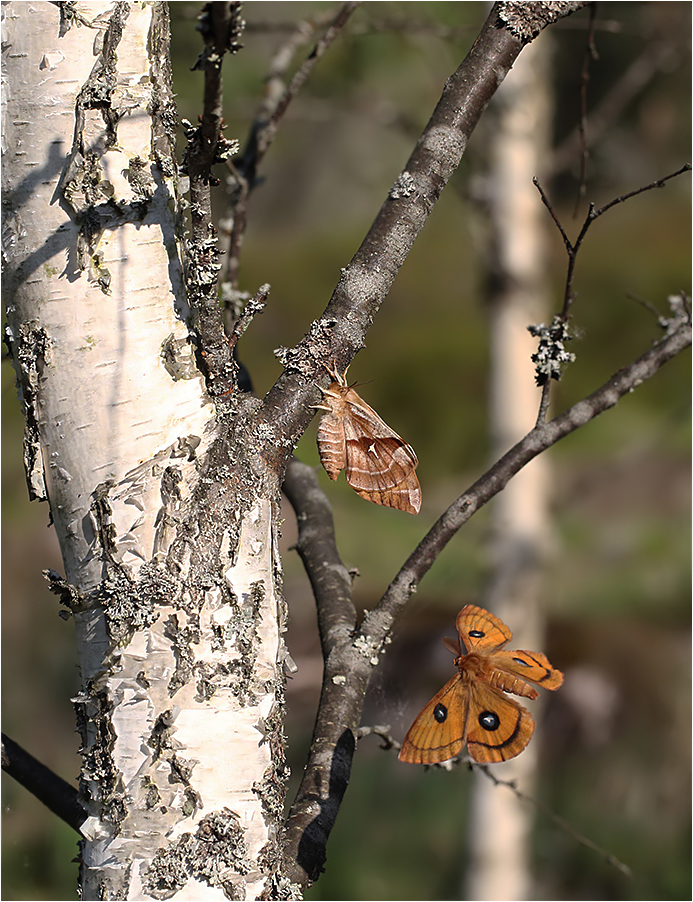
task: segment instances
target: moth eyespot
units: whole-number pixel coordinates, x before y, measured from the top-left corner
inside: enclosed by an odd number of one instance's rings
[[[514,656],[513,661],[519,664],[527,667],[531,667],[532,665],[528,662],[523,659]]]
[[[495,712],[486,711],[479,713],[478,720],[482,728],[488,731],[495,731],[500,725],[500,718]]]
[[[446,707],[438,702],[433,711],[433,715],[435,719],[438,723],[442,723],[446,720],[448,715],[448,711]]]
[[[482,638],[486,635],[483,631],[477,630],[470,630],[469,632],[469,636],[473,638]]]

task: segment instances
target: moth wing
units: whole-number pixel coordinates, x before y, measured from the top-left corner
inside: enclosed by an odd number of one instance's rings
[[[504,761],[516,756],[527,746],[534,732],[534,720],[526,708],[497,689],[482,680],[477,680],[471,685],[468,721],[467,743],[470,756],[476,761],[483,763],[490,763]]]
[[[415,719],[404,740],[399,755],[399,760],[410,763],[427,764],[439,763],[453,758],[460,753],[465,743],[470,702],[470,689],[458,673],[448,681],[445,685],[421,711]]]
[[[499,619],[484,609],[475,605],[466,605],[460,611],[456,620],[456,626],[467,653],[474,651],[494,651],[502,647],[512,638],[512,634],[508,627]]]
[[[352,487],[363,489],[375,488],[384,489],[399,484],[418,464],[418,459],[413,449],[393,430],[382,419],[353,389],[349,389],[345,397],[347,412],[344,425],[347,448],[347,480]],[[375,478],[377,485],[369,486]]]
[[[502,650],[493,654],[492,661],[493,668],[500,670],[522,681],[527,680],[549,690],[557,690],[565,680],[562,672],[552,666],[544,653],[522,650]],[[505,691],[515,691],[504,686]]]
[[[346,445],[343,424],[339,418],[327,413],[321,417],[318,428],[317,441],[321,462],[331,480],[336,480],[339,474],[346,464]]]
[[[418,514],[421,504],[421,488],[416,474],[413,470],[402,482],[390,488],[367,491],[354,488],[356,492],[362,498],[382,506],[387,506],[413,514]]]

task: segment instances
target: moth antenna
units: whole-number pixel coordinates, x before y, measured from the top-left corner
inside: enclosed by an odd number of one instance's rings
[[[460,641],[459,638],[456,640],[451,639],[448,637],[443,637],[442,641],[444,645],[451,653],[457,657],[461,655]]]

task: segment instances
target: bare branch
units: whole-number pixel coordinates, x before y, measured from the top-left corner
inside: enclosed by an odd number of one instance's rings
[[[356,626],[356,610],[353,603],[351,576],[338,554],[331,505],[320,487],[315,470],[292,456],[287,469],[283,489],[294,509],[297,518],[298,536],[296,547],[311,582],[316,603],[323,655],[326,659],[337,641],[343,641]]]
[[[399,270],[452,173],[456,170],[478,119],[525,44],[551,22],[580,8],[583,3],[496,3],[463,63],[447,81],[441,98],[402,173],[398,177],[359,250],[345,269],[326,309],[297,347],[280,353],[286,369],[265,398],[260,414],[264,427],[274,431],[289,453],[313,416],[311,405],[317,400],[316,383],[326,378],[322,364],[326,360],[344,370],[364,343],[367,331],[386,297]]]
[[[188,291],[193,325],[199,337],[200,351],[205,363],[210,394],[217,397],[229,394],[236,382],[237,368],[224,334],[222,314],[218,296],[217,280],[219,268],[216,232],[213,226],[210,186],[219,182],[212,175],[212,166],[236,150],[236,146],[221,137],[222,119],[222,92],[221,71],[224,53],[237,53],[241,48],[239,41],[243,26],[240,3],[213,2],[205,4],[198,25],[205,41],[205,47],[194,68],[204,68],[204,105],[199,127],[194,128],[187,122],[186,135],[189,141],[182,164],[190,176],[191,220],[192,239],[188,249]]]

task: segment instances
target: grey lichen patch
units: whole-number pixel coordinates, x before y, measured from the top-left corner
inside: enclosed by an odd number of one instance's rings
[[[156,184],[151,174],[149,162],[141,159],[138,155],[130,159],[128,167],[123,172],[133,192],[135,199],[140,202],[146,203],[153,197],[156,188]]]
[[[201,702],[210,700],[216,693],[220,686],[227,685],[230,681],[230,675],[232,671],[226,664],[220,663],[199,662],[195,664],[196,688],[196,700]]]
[[[302,900],[304,897],[303,887],[299,884],[293,883],[286,877],[278,873],[274,873],[266,882],[263,892],[258,896],[258,900]]]
[[[104,607],[109,635],[115,647],[124,647],[136,632],[148,628],[158,618],[160,606],[172,603],[180,589],[168,572],[155,562],[150,562],[142,566],[137,580],[131,579],[124,568],[118,564],[111,562],[106,566],[106,575],[95,596],[99,603]]]
[[[116,835],[127,813],[126,798],[119,772],[114,763],[113,752],[116,736],[112,723],[113,702],[107,690],[94,682],[90,682],[86,690],[73,699],[82,738],[82,784],[90,798],[100,806],[100,820],[111,824]]]
[[[249,873],[252,868],[244,833],[237,815],[226,807],[220,811],[212,813],[200,821],[194,834],[186,833],[170,846],[158,850],[148,870],[143,876],[143,887],[148,895],[158,899],[170,898],[192,878],[221,888],[228,899],[245,899],[244,883],[238,878]]]
[[[174,381],[197,378],[201,375],[196,363],[193,345],[189,337],[177,338],[171,332],[162,343],[160,356],[163,360],[164,367]]]
[[[284,698],[284,681],[280,680],[275,688],[275,701],[269,714],[259,726],[263,735],[262,742],[269,743],[271,764],[265,771],[262,780],[255,782],[251,790],[259,797],[271,833],[282,820],[286,794],[286,789],[290,771],[286,761],[285,752],[286,741],[283,726]]]
[[[120,553],[111,505],[112,483],[108,481],[98,485],[94,491],[90,511],[94,533],[94,552],[100,555],[105,565],[105,576],[97,590],[90,598],[90,602],[100,605],[104,608],[109,635],[116,648],[125,646],[137,631],[148,628],[158,617],[160,605],[171,605],[180,593],[180,587],[169,571],[156,560],[148,562],[140,568],[137,579],[132,578],[128,569],[119,560]]]
[[[273,824],[277,823],[283,813],[286,793],[286,782],[288,778],[288,769],[284,764],[280,766],[272,766],[267,769],[261,781],[256,781],[252,786],[253,793],[257,795],[260,800],[265,817]]]
[[[42,574],[49,584],[49,591],[54,594],[59,598],[61,604],[67,608],[67,612],[60,612],[60,615],[69,618],[69,615],[77,611],[83,610],[85,606],[85,600],[79,590],[67,582],[62,576],[52,569],[44,569]]]
[[[157,899],[166,899],[171,897],[187,884],[189,877],[189,872],[187,860],[187,846],[192,840],[191,835],[186,833],[172,847],[157,850],[152,862],[142,878],[143,889],[147,895]]]
[[[575,361],[576,355],[565,350],[565,342],[572,339],[568,323],[562,317],[555,315],[550,326],[543,324],[531,325],[527,327],[531,335],[539,338],[539,345],[536,353],[530,357],[535,366],[535,380],[538,386],[543,386],[551,379],[559,381],[561,377],[564,366]]]
[[[39,426],[38,398],[41,378],[44,368],[50,364],[50,342],[48,334],[44,328],[35,329],[23,324],[17,330],[13,330],[8,323],[5,328],[5,338],[16,373],[17,385],[25,422],[23,448],[24,464],[30,500],[47,500],[47,495]]]
[[[169,14],[167,4],[154,4],[152,8],[152,17],[150,31],[148,37],[148,54],[150,61],[150,77],[152,88],[152,94],[149,111],[152,118],[152,154],[165,178],[174,178],[177,171],[174,149],[177,124],[177,115],[175,101],[171,91],[172,77],[169,48],[170,40]]]
[[[144,802],[145,808],[150,810],[160,806],[162,797],[159,788],[149,775],[145,775],[142,779],[141,783],[144,794]]]
[[[407,171],[403,171],[395,182],[390,191],[390,197],[394,199],[408,198],[416,193],[416,181],[413,175]]]
[[[354,647],[363,657],[367,659],[372,666],[377,666],[381,649],[381,643],[365,637],[362,633],[356,637],[353,643]]]
[[[199,822],[195,835],[197,843],[191,858],[191,865],[195,877],[205,879],[212,885],[222,885],[226,893],[229,871],[242,875],[248,874],[252,867],[244,832],[238,816],[227,807],[218,812],[213,812]]]
[[[335,339],[335,329],[337,325],[337,320],[330,318],[322,318],[311,323],[308,334],[304,337],[299,345],[294,348],[278,347],[273,353],[287,369],[308,376],[314,372],[316,363],[320,364],[325,360],[331,360],[332,349]]]
[[[183,758],[179,753],[180,745],[174,737],[175,730],[174,723],[176,714],[173,709],[167,709],[156,718],[154,726],[147,740],[147,744],[152,750],[153,761],[165,761],[169,768],[169,782],[173,784],[180,783],[184,788],[182,808],[184,816],[191,816],[203,805],[198,792],[194,788],[192,784],[193,774],[197,761]]]
[[[172,709],[168,709],[158,715],[146,744],[153,750],[153,760],[155,761],[165,756],[165,753],[174,750],[174,741],[172,737],[175,730],[173,726],[175,719],[175,715]]]
[[[231,683],[235,694],[242,706],[255,704],[257,700],[254,683],[254,670],[257,658],[257,651],[259,640],[258,630],[265,593],[265,587],[263,581],[256,581],[242,599],[236,603],[236,610],[228,625],[228,638],[238,651],[240,658],[230,663]]]
[[[517,37],[525,43],[534,39],[543,29],[557,20],[585,6],[585,0],[576,0],[572,3],[567,0],[558,0],[558,2],[526,2],[526,0],[508,0],[498,4],[497,9],[499,17]]]
[[[173,675],[169,681],[168,692],[171,697],[192,679],[195,658],[191,645],[200,643],[200,628],[199,615],[195,614],[188,615],[188,623],[182,628],[179,623],[178,615],[173,614],[166,620],[165,634],[171,641],[176,665]]]

